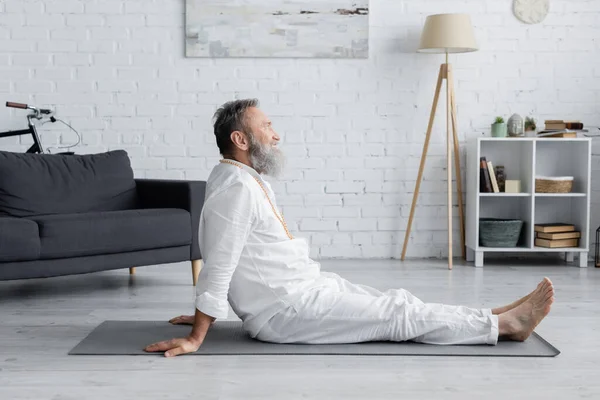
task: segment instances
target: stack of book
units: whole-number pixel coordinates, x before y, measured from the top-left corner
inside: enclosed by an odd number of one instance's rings
[[[545,129],[537,133],[537,137],[551,137],[572,138],[577,137],[577,132],[585,132],[583,125],[580,121],[568,120],[545,120]]]
[[[581,237],[581,233],[575,230],[575,226],[571,224],[559,223],[550,223],[546,224],[537,224],[533,227],[536,234],[535,241],[535,246],[550,248],[560,248],[579,247],[579,238]]]
[[[498,182],[496,174],[493,166],[491,161],[487,161],[486,157],[480,157],[480,192],[484,192],[497,193],[501,191],[501,187],[504,182]]]

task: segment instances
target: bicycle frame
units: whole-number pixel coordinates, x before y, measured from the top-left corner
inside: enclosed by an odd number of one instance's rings
[[[0,138],[10,137],[14,136],[27,135],[31,134],[33,138],[34,143],[25,153],[43,153],[43,148],[42,150],[41,142],[39,137],[35,126],[32,122],[30,116],[28,116],[28,129],[10,131],[0,132]]]
[[[6,105],[8,107],[24,109],[29,109],[34,112],[28,115],[27,114],[28,125],[27,129],[0,132],[0,138],[24,135],[31,135],[34,142],[26,152],[27,153],[44,153],[40,138],[37,132],[35,125],[32,120],[35,119],[42,120],[42,114],[50,114],[51,110],[42,109],[18,103],[7,102]]]

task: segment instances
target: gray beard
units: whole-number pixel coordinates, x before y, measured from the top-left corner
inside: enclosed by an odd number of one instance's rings
[[[264,174],[278,178],[284,170],[285,160],[284,156],[280,149],[269,145],[263,144],[257,141],[254,135],[250,134],[249,137],[250,142],[249,151],[249,158],[254,169],[260,174]]]

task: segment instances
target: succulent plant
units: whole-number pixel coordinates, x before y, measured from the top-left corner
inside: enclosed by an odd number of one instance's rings
[[[497,117],[496,118],[494,123],[497,124],[501,124],[505,122],[503,117],[499,116]]]
[[[536,123],[534,118],[532,117],[527,117],[525,118],[525,122],[524,124],[525,130],[535,130],[536,128]]]

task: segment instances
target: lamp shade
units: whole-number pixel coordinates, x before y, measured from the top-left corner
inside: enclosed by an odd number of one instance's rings
[[[478,47],[476,42],[473,28],[471,24],[470,16],[466,14],[439,14],[427,16],[422,33],[418,52],[429,53],[460,53],[477,51]]]

